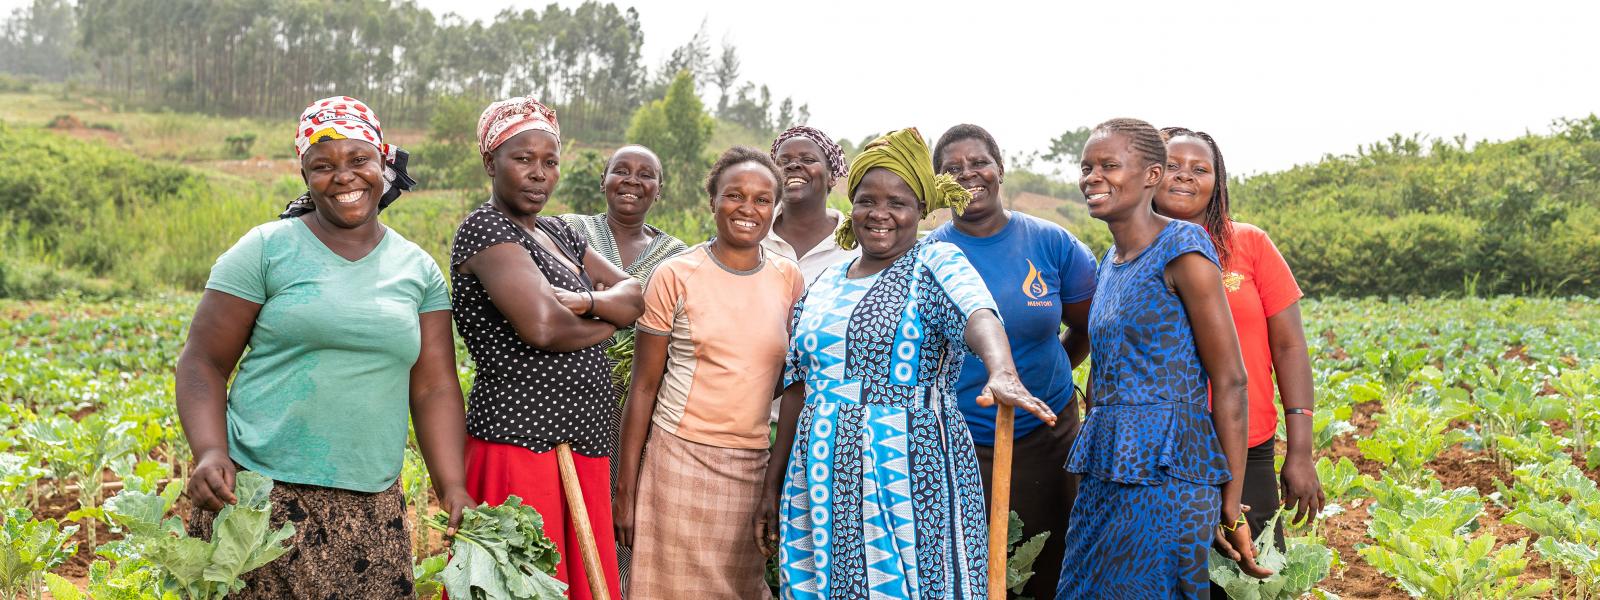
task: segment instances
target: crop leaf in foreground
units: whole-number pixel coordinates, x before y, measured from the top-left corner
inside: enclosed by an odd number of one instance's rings
[[[521,498],[512,495],[501,505],[492,507],[485,505],[463,511],[461,524],[454,535],[449,561],[437,575],[451,598],[478,600],[561,600],[565,598],[567,585],[554,578],[555,567],[561,559],[554,543],[544,535],[542,516],[532,507],[521,504]],[[442,531],[447,529],[448,515],[441,513],[425,523],[429,526]]]

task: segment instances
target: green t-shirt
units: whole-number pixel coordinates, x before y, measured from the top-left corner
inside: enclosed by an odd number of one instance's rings
[[[408,431],[410,371],[421,351],[419,313],[451,309],[443,273],[428,254],[390,228],[369,255],[351,262],[329,250],[297,217],[256,226],[216,260],[206,287],[262,305],[228,396],[227,415],[229,454],[243,467],[281,481],[372,493],[387,489],[399,478]]]

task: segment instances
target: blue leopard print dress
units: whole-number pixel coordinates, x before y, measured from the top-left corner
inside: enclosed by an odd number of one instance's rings
[[[1093,404],[1068,461],[1067,470],[1084,475],[1066,533],[1066,551],[1056,598],[1155,599],[1208,598],[1207,552],[1220,516],[1220,486],[1231,478],[1208,408],[1207,375],[1199,359],[1192,329],[1182,302],[1165,284],[1165,267],[1179,256],[1193,252],[1217,263],[1212,243],[1200,226],[1176,220],[1167,225],[1152,244],[1127,263],[1113,264],[1109,250],[1098,267],[1098,283],[1089,318],[1092,358]]]
[[[922,241],[877,275],[854,279],[845,276],[851,263],[836,265],[823,272],[797,305],[784,383],[805,382],[806,394],[780,500],[780,564],[782,596],[787,599],[982,599],[987,584],[985,507],[974,446],[952,392],[966,352],[964,337],[967,318],[980,309],[996,310],[986,286],[959,249],[949,243]]]

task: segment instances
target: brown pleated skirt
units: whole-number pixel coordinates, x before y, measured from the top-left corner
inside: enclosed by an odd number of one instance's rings
[[[741,600],[771,598],[763,577],[766,560],[755,543],[752,521],[760,496],[769,454],[767,449],[733,449],[699,444],[678,437],[656,426],[652,426],[641,470],[635,512],[635,542],[628,594],[629,600]]]

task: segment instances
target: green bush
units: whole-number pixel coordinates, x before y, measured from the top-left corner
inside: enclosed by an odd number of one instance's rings
[[[1460,293],[1600,294],[1600,246],[1595,219],[1600,208],[1600,119],[1592,115],[1583,119],[1557,121],[1552,135],[1530,135],[1502,142],[1482,142],[1470,147],[1464,138],[1425,141],[1418,136],[1398,136],[1364,147],[1355,155],[1329,156],[1316,163],[1229,182],[1234,217],[1265,228],[1279,246],[1306,292],[1313,295],[1434,295]]]
[[[241,159],[249,158],[251,155],[251,149],[258,136],[253,132],[242,132],[242,133],[231,135],[225,138],[225,143],[228,153],[232,158]]]
[[[0,197],[0,245],[8,249],[1,296],[48,297],[72,289],[94,297],[115,293],[121,287],[137,291],[175,287],[197,289],[202,286],[215,257],[252,226],[275,216],[283,202],[256,185],[219,176],[215,181],[199,171],[141,159],[129,153],[36,130],[0,127],[0,154],[10,158],[0,170],[0,188],[9,192]]]

